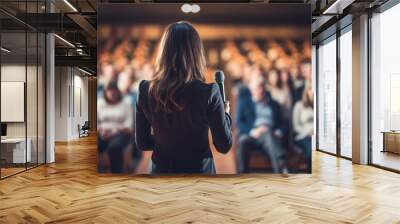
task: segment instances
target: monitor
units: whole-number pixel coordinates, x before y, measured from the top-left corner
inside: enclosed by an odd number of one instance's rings
[[[7,124],[5,123],[1,123],[1,136],[7,136]]]

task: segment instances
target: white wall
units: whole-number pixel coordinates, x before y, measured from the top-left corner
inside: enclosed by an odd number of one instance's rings
[[[7,64],[9,65],[2,65],[1,68],[1,81],[11,81],[26,82],[25,77],[26,73],[26,69],[25,65],[11,64]],[[10,122],[12,123],[7,123],[7,137],[25,137],[25,122]],[[1,110],[6,110],[6,108],[1,108]],[[28,66],[28,70],[30,69]]]
[[[56,67],[56,76],[55,107],[55,124],[56,128],[55,137],[55,141],[67,141],[79,138],[78,125],[83,125],[85,121],[88,121],[88,78],[81,72],[75,68],[69,67]]]
[[[25,76],[26,76],[26,70],[30,76],[34,72],[36,75],[36,67],[31,66],[25,67],[25,65],[11,64],[1,65],[1,82],[22,82],[26,83]],[[25,137],[25,130],[26,122],[7,122],[7,133],[8,137]],[[27,106],[36,107],[36,88],[32,89],[33,88],[27,88]],[[37,120],[36,113],[27,113],[28,122],[34,121],[35,125]],[[28,80],[30,85],[36,85],[36,80]],[[31,123],[28,125],[28,129],[32,127],[35,131],[37,126],[33,127]],[[32,107],[29,111],[27,108],[27,112],[32,112]],[[7,110],[7,108],[1,108],[1,110]],[[35,102],[32,106],[31,102]],[[30,133],[28,130],[28,138]]]
[[[25,138],[25,135],[29,139],[32,157],[32,161],[35,162],[38,157],[40,163],[44,163],[45,137],[45,132],[44,101],[45,97],[44,82],[44,74],[42,71],[42,67],[30,66],[32,65],[25,66],[25,64],[18,64],[3,64],[1,67],[1,82],[24,82],[26,85],[26,101],[20,110],[21,114],[26,112],[26,120],[19,122],[5,122],[7,125],[7,137],[12,138]],[[9,107],[1,107],[2,112],[8,111],[6,112],[13,113],[6,110],[13,110]],[[20,94],[24,94],[24,90],[20,90]],[[7,95],[2,95],[2,98],[7,97]]]
[[[69,98],[68,94],[69,90],[68,91],[70,80],[69,82],[69,77],[68,73],[69,69],[66,67],[56,67],[55,70],[55,141],[64,141],[68,140],[68,119],[69,115],[68,108],[69,107],[68,102]]]

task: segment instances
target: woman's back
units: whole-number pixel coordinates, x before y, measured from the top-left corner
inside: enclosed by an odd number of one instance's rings
[[[156,102],[149,92],[149,81],[143,81],[139,87],[139,97],[137,107],[137,131],[136,129],[138,147],[143,150],[153,150],[152,160],[156,165],[159,170],[165,170],[165,172],[199,172],[203,159],[212,158],[208,138],[208,130],[211,129],[214,144],[219,152],[225,153],[229,150],[232,144],[231,127],[231,119],[225,112],[220,92],[216,84],[206,84],[199,80],[194,80],[182,86],[175,94],[175,100],[183,109],[172,112],[156,111],[157,106]]]

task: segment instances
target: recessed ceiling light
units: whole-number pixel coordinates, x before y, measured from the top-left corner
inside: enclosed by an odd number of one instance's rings
[[[191,11],[194,13],[198,13],[200,10],[200,6],[196,4],[195,4],[191,6]]]
[[[181,6],[181,10],[185,13],[190,13],[192,10],[192,6],[189,4],[185,4]]]

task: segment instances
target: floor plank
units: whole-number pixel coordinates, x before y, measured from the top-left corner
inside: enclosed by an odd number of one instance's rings
[[[57,144],[56,163],[40,167],[0,181],[0,223],[212,223],[400,223],[400,175],[372,167],[355,165],[349,161],[318,152],[313,153],[313,175],[292,175],[287,178],[277,175],[261,174],[234,176],[204,177],[194,176],[156,177],[98,174],[96,170],[96,142],[94,136],[66,144]]]

